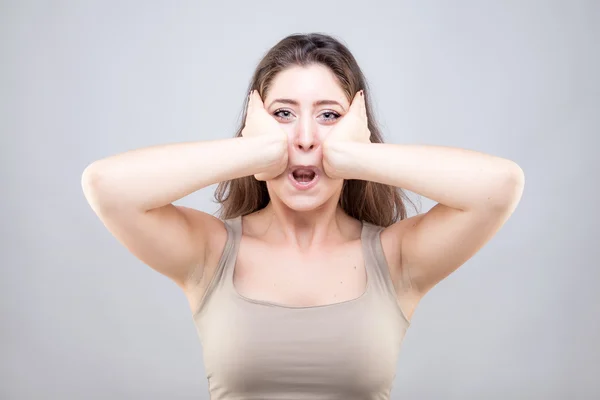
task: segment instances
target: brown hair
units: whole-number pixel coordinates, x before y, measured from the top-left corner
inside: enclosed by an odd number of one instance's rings
[[[329,68],[337,78],[349,101],[353,99],[356,92],[364,90],[368,127],[371,133],[370,142],[375,143],[383,143],[382,134],[374,119],[366,80],[354,57],[346,46],[332,36],[316,33],[291,35],[283,39],[268,51],[258,65],[254,73],[248,91],[256,89],[264,100],[274,78],[278,73],[291,66],[306,66],[312,64],[320,64]],[[339,203],[343,210],[351,217],[385,227],[407,217],[405,201],[411,202],[402,189],[374,182],[358,180],[345,180]],[[217,215],[222,219],[228,219],[254,212],[266,207],[270,199],[265,181],[257,181],[252,175],[228,181],[221,182],[216,189],[214,199],[221,205]],[[235,136],[240,138],[244,125],[247,103],[246,99],[241,117],[241,123]]]

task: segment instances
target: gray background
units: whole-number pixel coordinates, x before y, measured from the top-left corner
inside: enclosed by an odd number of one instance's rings
[[[252,70],[266,50],[289,33],[315,31],[335,34],[352,49],[371,84],[376,110],[388,142],[441,144],[488,152],[518,161],[526,173],[527,185],[519,208],[498,235],[476,256],[427,295],[416,312],[399,361],[392,399],[588,399],[600,397],[600,320],[597,164],[600,124],[600,1],[414,1],[324,2],[238,1],[234,2],[16,1],[0,2],[0,120],[1,144],[0,399],[208,399],[201,349],[184,295],[168,280],[136,260],[104,228],[84,200],[79,181],[84,167],[95,159],[134,148],[168,142],[223,138],[232,136]],[[213,185],[180,202],[213,213]],[[433,202],[423,198],[421,211],[429,209]]]

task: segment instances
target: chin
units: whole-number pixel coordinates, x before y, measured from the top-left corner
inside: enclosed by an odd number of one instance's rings
[[[319,199],[312,198],[308,198],[301,196],[287,196],[289,197],[280,198],[280,201],[284,203],[289,209],[299,212],[305,212],[314,211],[325,206],[326,201],[319,201]]]

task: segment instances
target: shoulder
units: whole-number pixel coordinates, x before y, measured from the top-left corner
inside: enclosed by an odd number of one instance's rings
[[[221,246],[221,242],[223,242],[223,247],[227,238],[227,231],[225,225],[225,221],[211,214],[192,208],[182,206],[178,206],[178,208],[185,216],[187,220],[191,225],[192,229],[203,232],[205,237],[206,253],[206,259],[217,249]]]
[[[396,292],[396,296],[399,303],[406,318],[410,321],[415,310],[422,297],[422,295],[413,289],[409,274],[404,269],[402,262],[402,243],[407,232],[421,220],[424,214],[420,214],[409,218],[398,221],[387,227],[381,227],[380,238],[382,250],[386,261],[390,276]]]
[[[209,213],[192,208],[183,206],[177,206],[189,225],[195,237],[202,242],[197,244],[197,246],[202,246],[203,257],[196,267],[191,270],[186,281],[182,286],[187,291],[194,291],[206,281],[211,279],[227,241],[228,237],[227,229],[223,220]]]
[[[404,235],[408,230],[410,226],[415,225],[420,215],[400,220],[386,227],[382,226],[376,226],[380,231],[381,244],[385,252],[391,256],[395,254],[399,255],[400,248],[400,244]]]
[[[221,257],[227,243],[229,234],[225,223],[227,222],[217,217],[211,216],[210,221],[207,226],[209,234],[208,235],[206,245],[206,255],[202,279],[205,281],[210,281],[220,260]]]
[[[402,242],[405,235],[411,227],[415,226],[425,214],[419,214],[414,216],[398,221],[387,227],[381,227],[380,237],[382,248],[392,277],[396,282],[396,279],[400,279],[402,263]]]
[[[187,215],[187,219],[192,224],[192,229],[203,231],[204,255],[203,262],[191,272],[187,279],[186,284],[182,286],[192,310],[196,310],[198,303],[203,296],[204,292],[216,273],[217,268],[228,239],[228,233],[225,221],[210,214],[190,208],[185,207],[181,207]]]

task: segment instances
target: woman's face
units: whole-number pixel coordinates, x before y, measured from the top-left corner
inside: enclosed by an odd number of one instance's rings
[[[337,205],[343,184],[343,179],[329,179],[323,171],[322,152],[322,142],[335,124],[349,110],[349,101],[332,72],[327,67],[317,64],[304,67],[292,67],[281,72],[274,78],[263,102],[267,111],[278,121],[288,136],[289,168],[281,175],[266,183],[272,200],[276,198],[290,208],[297,211],[307,211],[316,209],[328,204]],[[316,168],[317,176],[313,178],[311,173],[305,176],[291,173],[299,166],[308,166]]]

